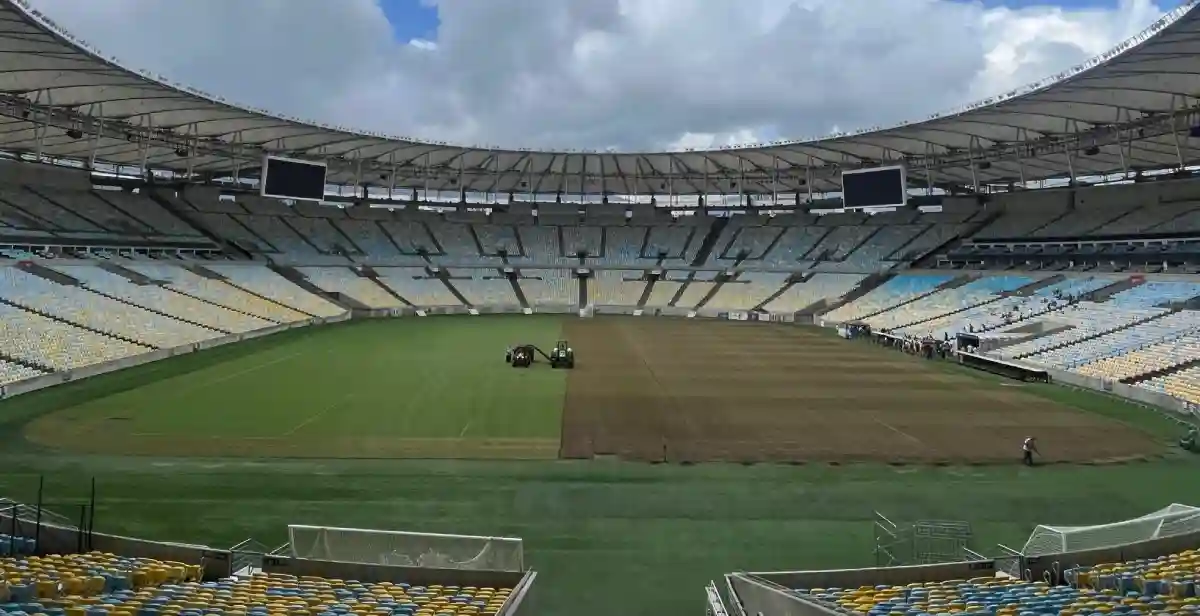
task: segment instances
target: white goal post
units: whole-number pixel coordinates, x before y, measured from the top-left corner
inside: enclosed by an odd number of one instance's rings
[[[1022,548],[1022,554],[1027,557],[1034,557],[1086,550],[1115,547],[1153,539],[1182,535],[1200,530],[1200,507],[1178,504],[1173,504],[1162,509],[1139,517],[1113,523],[1087,526],[1058,526],[1038,525]]]
[[[524,572],[523,543],[520,538],[476,536],[299,525],[289,525],[288,530],[292,558],[411,567]]]

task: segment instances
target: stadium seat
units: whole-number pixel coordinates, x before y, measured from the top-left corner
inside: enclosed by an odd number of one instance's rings
[[[425,268],[396,268],[386,267],[376,269],[380,281],[401,297],[418,307],[462,306],[461,302],[454,296],[440,279],[430,276]]]
[[[579,302],[579,283],[573,271],[566,269],[521,269],[518,283],[530,306],[577,306]]]
[[[320,616],[491,616],[499,613],[513,589],[430,584],[412,585],[402,582],[366,583],[314,577],[259,573],[252,576],[201,582],[201,566],[143,558],[126,558],[98,552],[65,555],[31,556],[34,547],[28,540],[0,535],[0,545],[16,549],[17,554],[0,560],[0,587],[8,596],[0,596],[0,615],[13,616],[24,614],[45,614],[49,616],[266,616],[274,614],[300,614]]]
[[[763,308],[770,313],[794,313],[810,307],[822,300],[836,301],[851,291],[865,279],[865,275],[855,274],[816,274],[800,282],[794,283],[778,296],[767,303]]]
[[[734,280],[726,281],[718,290],[707,303],[705,307],[719,310],[740,311],[748,311],[755,308],[768,299],[785,285],[789,275],[785,273],[757,272],[742,272]]]
[[[312,268],[296,268],[314,285],[325,292],[342,294],[370,309],[386,309],[403,307],[405,304],[372,280],[361,276],[348,268],[342,267],[314,267]]]
[[[830,322],[852,322],[928,293],[953,279],[953,275],[900,275],[888,281],[852,302],[824,314],[822,318]]]
[[[274,301],[311,315],[319,317],[333,317],[345,314],[345,309],[305,290],[277,273],[262,265],[254,264],[206,264],[205,267],[225,277],[232,283]]]
[[[510,280],[497,269],[454,269],[448,270],[449,275],[453,278],[450,282],[463,297],[474,306],[519,306],[520,302],[515,294]]]
[[[639,270],[597,270],[588,282],[588,304],[595,306],[637,306],[648,283],[642,279],[643,272]]]
[[[989,616],[1089,616],[1097,614],[1117,614],[1127,616],[1143,616],[1176,614],[1192,616],[1200,612],[1200,597],[1196,597],[1196,586],[1200,579],[1200,552],[1193,550],[1165,557],[1071,569],[1063,573],[1070,585],[1053,586],[1045,582],[993,577],[908,584],[904,586],[877,585],[851,589],[831,588],[797,589],[798,594],[840,613],[855,616],[916,616],[985,614]]]

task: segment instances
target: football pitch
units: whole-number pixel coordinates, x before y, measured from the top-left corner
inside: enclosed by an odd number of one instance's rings
[[[526,609],[533,614],[693,614],[703,609],[701,586],[725,571],[872,566],[872,515],[877,510],[896,520],[942,519],[972,522],[975,549],[989,554],[996,543],[1019,546],[1037,523],[1101,523],[1136,516],[1173,502],[1189,502],[1199,463],[1166,448],[1179,429],[1155,413],[1100,395],[1051,386],[1021,385],[833,338],[804,328],[668,320],[493,316],[369,321],[289,332],[105,375],[0,402],[0,495],[31,502],[43,475],[48,499],[64,508],[85,498],[93,476],[98,484],[97,530],[227,547],[250,536],[272,546],[285,541],[287,523],[523,537],[528,565],[541,573]],[[1007,461],[1012,420],[1028,407],[1040,414],[1026,418],[1062,446],[1061,463],[1027,470]],[[543,361],[528,369],[510,369],[501,356],[508,345],[531,342],[546,349],[565,336],[578,351],[576,371],[553,370]],[[842,447],[878,450],[920,463],[913,438],[940,453],[927,463],[889,464],[864,456],[832,457],[820,447],[839,430],[850,432]],[[741,461],[755,443],[782,464],[703,463],[702,455]],[[954,462],[961,454],[947,435],[976,439],[979,460]],[[802,415],[799,425],[774,409],[775,400]],[[785,351],[798,343],[808,349],[810,359],[788,358]],[[886,383],[882,392],[863,386],[863,379]],[[727,396],[718,386],[740,384],[743,389]],[[1096,464],[1107,457],[1134,460],[1118,464]],[[762,353],[747,353],[747,336]],[[694,463],[649,464],[625,459]],[[819,421],[823,408],[837,419]],[[946,432],[949,419],[965,422]],[[767,364],[784,366],[776,377]]]
[[[368,321],[312,330],[254,344],[262,347],[243,354],[238,348],[217,351],[230,355],[226,361],[208,362],[198,355],[195,370],[165,365],[163,377],[38,418],[25,429],[32,442],[73,451],[146,454],[348,458],[556,458],[566,374],[548,369],[514,370],[504,363],[504,350],[512,344],[530,342],[551,349],[560,330],[558,319],[507,317],[464,319],[444,317],[405,322]]]

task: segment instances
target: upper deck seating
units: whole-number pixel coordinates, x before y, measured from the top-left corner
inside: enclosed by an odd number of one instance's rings
[[[648,228],[640,226],[607,226],[603,228],[604,234],[604,254],[602,258],[589,258],[588,263],[615,265],[648,265],[657,262],[657,254],[642,256],[642,246],[647,242]]]
[[[148,196],[143,194],[120,191],[98,191],[95,196],[113,204],[116,208],[145,223],[151,228],[151,232],[163,236],[181,236],[195,238],[203,237],[200,232],[166,209]]]

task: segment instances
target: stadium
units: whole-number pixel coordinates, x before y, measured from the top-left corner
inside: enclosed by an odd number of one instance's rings
[[[1195,429],[1200,423],[1200,103],[1195,99],[1200,10],[1190,1],[1107,54],[1035,84],[920,121],[814,139],[670,152],[508,150],[433,143],[282,117],[118,65],[19,0],[0,0],[0,559],[0,616],[444,616],[639,613],[833,616],[1200,614],[1200,517]],[[1021,464],[1028,437],[1037,438],[1033,467]]]

